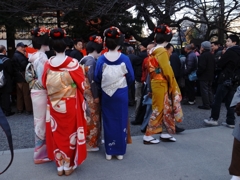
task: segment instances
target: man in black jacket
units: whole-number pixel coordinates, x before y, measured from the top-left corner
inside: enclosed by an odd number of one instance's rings
[[[221,68],[221,72],[218,79],[218,84],[214,99],[212,106],[211,115],[209,119],[204,119],[204,122],[209,125],[218,125],[218,120],[220,112],[221,104],[224,98],[225,105],[227,109],[227,113],[226,120],[227,121],[222,124],[228,126],[226,127],[234,128],[235,124],[235,122],[234,109],[230,108],[230,104],[232,100],[235,90],[230,80],[233,76],[234,71],[240,66],[240,48],[238,44],[239,44],[239,37],[235,35],[229,35],[226,41],[227,50],[226,51],[221,57],[217,63],[218,68]]]
[[[1,89],[0,87],[1,102],[1,106],[3,111],[5,115],[6,116],[10,116],[15,114],[15,113],[11,111],[11,104],[10,97],[12,90],[12,81],[13,73],[11,60],[6,56],[6,47],[2,45],[0,45],[0,59],[2,60],[3,64],[0,65],[0,70],[3,70],[5,79],[6,79],[6,83]]]
[[[75,40],[74,41],[74,48],[70,54],[69,56],[78,60],[79,62],[83,57],[83,53],[82,55],[81,51],[83,47],[83,45],[82,40],[78,39],[77,39]]]
[[[25,106],[27,116],[28,115],[31,114],[32,114],[32,104],[30,94],[29,84],[25,81],[25,70],[28,63],[28,60],[25,55],[25,45],[21,42],[17,44],[15,53],[14,54],[12,58],[12,62],[14,70],[14,77],[17,84],[16,83],[17,89],[17,106],[18,114],[21,114],[23,111]]]
[[[135,116],[135,120],[130,123],[133,125],[141,125],[143,120],[143,118],[139,118],[139,116],[144,117],[145,111],[142,111],[141,106],[142,108],[142,103],[141,98],[142,100],[143,83],[141,82],[142,72],[142,64],[145,58],[148,56],[147,51],[148,40],[143,40],[139,46],[140,51],[138,55],[137,54],[137,58],[133,59],[132,64],[134,70],[135,80],[135,99],[136,103]]]
[[[198,60],[198,68],[196,73],[200,84],[200,89],[202,100],[203,105],[199,106],[197,108],[209,110],[211,106],[213,101],[212,84],[214,78],[215,62],[214,56],[210,51],[211,47],[211,43],[209,41],[205,41],[201,43],[200,53],[201,53]]]

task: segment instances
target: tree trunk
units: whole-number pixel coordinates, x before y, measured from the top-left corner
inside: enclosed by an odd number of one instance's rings
[[[7,41],[7,45],[8,57],[11,58],[12,58],[13,55],[15,51],[15,33],[16,31],[14,27],[10,25],[5,24],[7,25],[5,25],[6,29]]]

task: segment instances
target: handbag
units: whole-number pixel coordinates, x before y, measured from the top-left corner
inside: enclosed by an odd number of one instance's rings
[[[195,70],[191,72],[188,76],[189,81],[196,81],[197,80],[197,76],[196,71],[198,70]]]
[[[11,159],[9,163],[5,169],[1,172],[0,171],[0,175],[4,173],[10,166],[12,163],[14,155],[13,147],[12,138],[11,130],[7,120],[3,113],[1,107],[0,109],[0,127],[2,127],[2,128],[5,133],[7,137],[8,142],[11,154]]]

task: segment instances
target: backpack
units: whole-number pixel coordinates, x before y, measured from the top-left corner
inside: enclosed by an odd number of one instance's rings
[[[28,63],[27,67],[26,65],[25,74],[25,79],[28,84],[29,82],[29,88],[32,89],[32,88],[37,89],[43,89],[42,85],[39,84],[37,80],[37,78],[38,78],[36,73],[35,71],[32,63]]]
[[[2,70],[0,72],[0,88],[2,88],[6,83],[6,79],[4,75],[4,71],[3,64],[5,61],[9,59],[10,58],[4,57],[1,59],[0,60],[0,66],[2,66]]]

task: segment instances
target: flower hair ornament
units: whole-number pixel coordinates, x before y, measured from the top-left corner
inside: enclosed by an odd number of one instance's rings
[[[120,38],[122,34],[118,28],[114,26],[111,27],[105,30],[103,34],[105,36],[103,37],[111,38],[115,38],[113,39],[118,38]]]
[[[154,31],[155,33],[168,34],[166,35],[171,34],[172,31],[171,31],[170,27],[164,24],[162,24],[154,28]]]
[[[52,39],[61,39],[65,37],[66,37],[66,31],[60,28],[55,28],[50,31],[50,35]]]
[[[31,34],[36,37],[40,37],[45,35],[49,35],[50,30],[47,28],[43,26],[41,27],[35,28],[35,29],[31,31]]]
[[[92,35],[94,36],[90,36],[89,39],[89,40],[98,44],[102,44],[102,38],[100,36]]]

